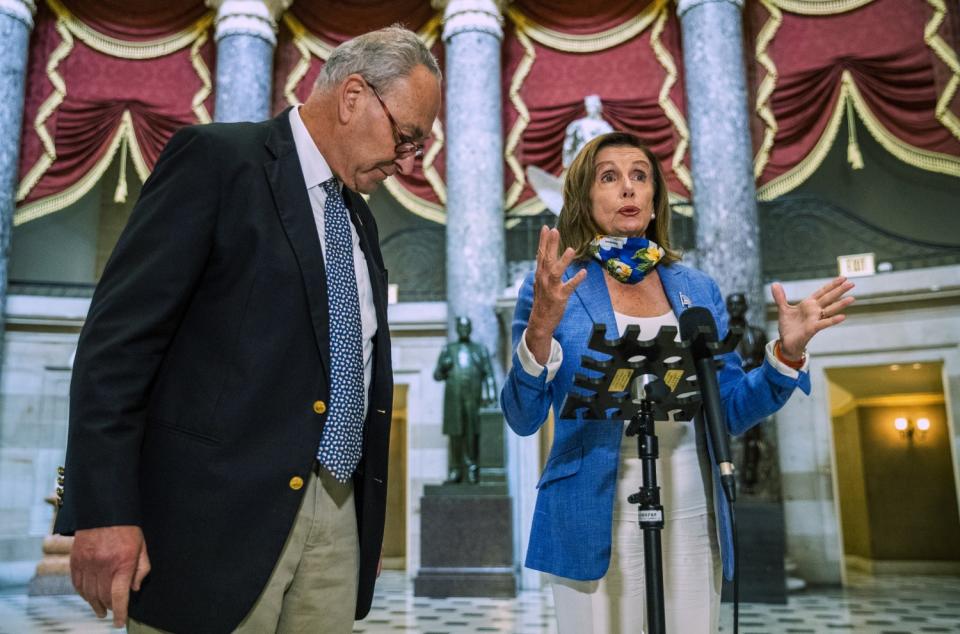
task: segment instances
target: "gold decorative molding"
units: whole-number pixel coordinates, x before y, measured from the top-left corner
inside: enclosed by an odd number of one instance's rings
[[[40,139],[43,147],[43,153],[20,182],[16,195],[17,202],[25,199],[56,159],[56,150],[54,141],[52,136],[45,126],[47,119],[55,112],[66,96],[66,85],[64,79],[57,71],[60,62],[68,56],[74,45],[74,41],[71,33],[62,20],[58,19],[55,25],[56,30],[61,37],[61,42],[51,54],[46,65],[46,74],[54,89],[50,96],[39,107],[34,121],[33,128]]]
[[[755,110],[765,125],[764,133],[760,148],[754,160],[754,178],[759,180],[768,162],[778,128],[778,124],[769,102],[778,80],[778,71],[772,59],[767,53],[767,49],[782,23],[782,15],[775,5],[775,0],[760,0],[771,16],[764,25],[758,35],[755,52],[755,56],[759,64],[766,70],[766,74],[759,85]]]
[[[534,47],[522,29],[518,26],[516,30],[518,41],[524,49],[524,55],[513,75],[509,91],[509,98],[517,112],[518,116],[507,137],[504,152],[504,156],[507,164],[514,176],[514,180],[507,192],[505,198],[505,208],[516,214],[512,208],[519,198],[526,183],[524,170],[516,156],[516,150],[519,145],[522,135],[530,121],[530,115],[520,93],[523,84],[535,61],[536,55]]]
[[[846,99],[846,106],[845,108],[847,119],[848,142],[847,149],[847,160],[852,169],[857,170],[864,168],[864,163],[857,139],[856,134],[856,120],[855,120],[853,103],[851,99]]]
[[[301,55],[284,82],[284,96],[289,106],[300,104],[295,92],[296,88],[305,76],[309,70],[312,50],[307,40],[308,34],[303,24],[288,12],[283,15],[283,22],[291,32],[293,45]],[[332,48],[324,46],[316,56],[323,60],[328,58]]]
[[[430,184],[436,194],[441,205],[446,205],[446,187],[439,173],[433,165],[444,143],[445,139],[442,125],[438,117],[434,121],[432,129],[432,133],[434,140],[428,152],[423,156],[422,167],[425,178]]]
[[[411,212],[423,218],[445,226],[446,218],[445,207],[419,197],[409,191],[392,176],[384,181],[384,185],[389,193],[402,205]]]
[[[521,220],[525,216],[536,216],[548,208],[546,206],[539,197],[535,195],[521,203],[515,205],[508,210],[507,218],[505,228],[509,230],[515,227]]]
[[[212,84],[210,72],[199,52],[201,47],[206,43],[209,37],[208,32],[204,31],[194,42],[191,48],[190,55],[191,63],[197,75],[201,82],[201,88],[194,94],[191,104],[191,108],[199,123],[203,124],[210,123],[212,119],[204,103],[212,92]]]
[[[667,5],[668,0],[653,0],[641,13],[619,25],[597,33],[585,35],[569,34],[547,28],[534,21],[514,6],[509,6],[506,10],[507,17],[516,25],[518,32],[522,31],[532,39],[545,46],[561,51],[575,53],[589,53],[605,50],[624,43],[635,37],[642,32],[654,21],[661,9]]]
[[[49,7],[77,39],[97,51],[113,57],[142,60],[164,56],[190,45],[210,28],[215,17],[213,12],[207,12],[195,22],[182,31],[157,39],[141,41],[132,41],[122,40],[102,33],[87,25],[75,16],[58,0],[46,0]]]
[[[783,11],[803,15],[822,16],[848,12],[870,4],[873,0],[769,0]]]
[[[677,81],[678,73],[672,56],[659,39],[669,15],[669,9],[664,4],[655,22],[651,36],[651,46],[658,61],[667,73],[658,96],[658,103],[676,131],[679,139],[672,156],[671,166],[674,173],[687,190],[692,192],[693,186],[691,174],[683,163],[683,159],[689,144],[689,131],[683,115],[670,97],[670,91]]]
[[[948,82],[942,93],[938,98],[935,108],[935,116],[956,138],[960,139],[960,120],[949,108],[960,84],[960,64],[956,53],[938,34],[939,29],[946,17],[947,8],[943,0],[926,0],[933,9],[934,13],[924,30],[924,39],[928,46],[945,63],[952,73],[952,77]]]

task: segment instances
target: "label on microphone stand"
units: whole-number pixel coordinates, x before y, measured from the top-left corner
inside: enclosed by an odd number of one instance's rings
[[[628,368],[624,368],[616,371],[608,389],[609,392],[623,392],[627,390],[631,378],[635,370]]]
[[[639,519],[640,523],[663,523],[663,511],[660,509],[641,509],[639,512]]]
[[[663,379],[664,383],[669,387],[671,392],[675,391],[677,386],[682,378],[684,373],[683,370],[675,369],[667,371]]]

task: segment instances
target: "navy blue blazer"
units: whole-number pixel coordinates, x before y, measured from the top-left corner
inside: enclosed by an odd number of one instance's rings
[[[571,296],[562,320],[553,335],[563,349],[563,363],[552,381],[546,382],[546,369],[538,376],[529,375],[520,364],[515,351],[528,322],[533,302],[533,273],[528,276],[520,290],[512,328],[514,359],[501,393],[501,403],[508,424],[517,433],[524,436],[535,433],[544,422],[552,405],[556,421],[553,446],[538,485],[538,493],[525,566],[578,581],[600,579],[608,569],[611,551],[612,517],[623,422],[557,418],[564,398],[571,388],[583,354],[604,358],[587,348],[594,324],[606,324],[608,334],[619,332],[601,266],[594,260],[572,263],[562,277],[567,280],[586,267],[587,277]],[[734,352],[723,355],[724,367],[717,372],[729,432],[740,434],[778,410],[797,387],[809,394],[810,376],[804,371],[795,379],[782,374],[767,362],[748,373],[744,373],[740,357]],[[714,315],[721,338],[728,331],[728,315],[718,285],[707,274],[678,264],[658,266],[657,271],[674,312],[678,315],[689,305],[706,307]],[[733,573],[733,550],[729,506],[719,488],[719,474],[714,466],[714,493],[724,574],[729,580]]]
[[[80,339],[72,376],[64,503],[55,524],[58,533],[111,525],[141,526],[153,568],[130,603],[130,617],[166,632],[231,633],[249,611],[267,583],[293,525],[313,466],[328,411],[315,403],[329,400],[330,376],[328,292],[320,242],[287,111],[267,122],[190,126],[175,133],[158,160],[97,287]],[[363,457],[353,477],[360,552],[356,618],[364,618],[371,606],[384,526],[393,384],[387,314],[387,280],[374,217],[359,194],[343,191],[368,267],[378,325],[368,411],[363,430]]]

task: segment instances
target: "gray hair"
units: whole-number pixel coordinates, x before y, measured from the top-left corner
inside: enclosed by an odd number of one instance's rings
[[[386,93],[394,80],[408,76],[416,66],[422,65],[440,80],[441,74],[437,61],[415,33],[397,24],[363,34],[343,43],[333,50],[317,77],[316,87],[324,89],[338,85],[352,74],[359,74],[379,91]]]

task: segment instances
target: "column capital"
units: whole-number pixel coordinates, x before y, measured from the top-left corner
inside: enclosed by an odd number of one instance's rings
[[[277,19],[292,4],[292,0],[206,0],[207,6],[217,10],[217,15],[215,21],[215,40],[219,41],[224,37],[232,35],[246,35],[262,38],[273,46],[276,46]]]
[[[33,17],[36,12],[36,6],[33,0],[0,0],[0,15],[6,15],[23,23],[32,30],[34,23]]]
[[[444,9],[442,38],[445,42],[456,35],[464,32],[475,31],[491,34],[499,40],[503,40],[503,22],[502,9],[507,4],[507,0],[434,0],[433,7]]]
[[[681,18],[689,11],[698,6],[710,3],[726,3],[731,4],[737,7],[737,9],[742,11],[744,6],[744,0],[678,0],[677,15]]]

